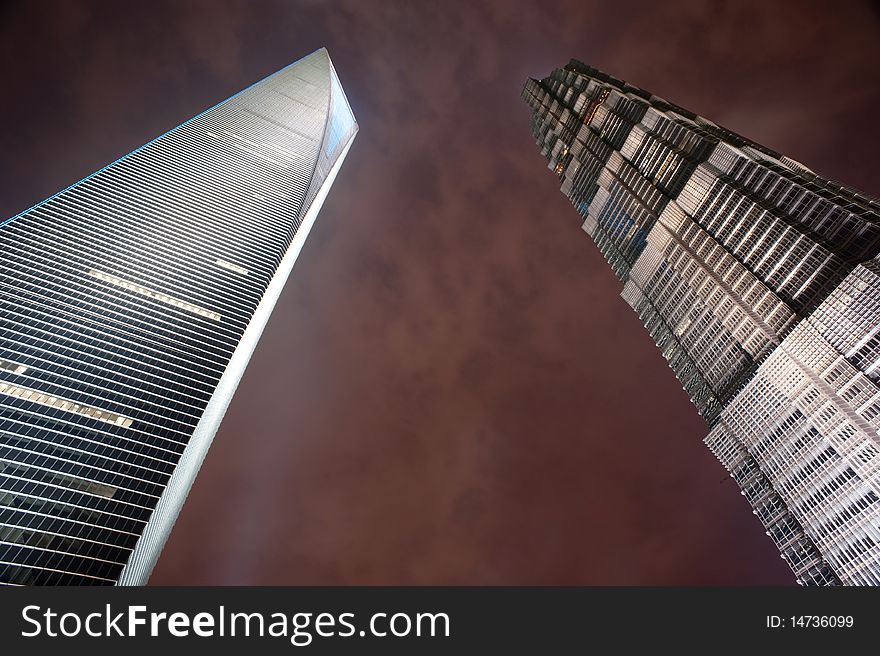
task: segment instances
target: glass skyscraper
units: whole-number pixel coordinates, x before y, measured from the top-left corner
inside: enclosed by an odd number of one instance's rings
[[[358,128],[326,50],[322,49],[279,71],[27,211],[0,224],[0,582],[8,584],[141,584],[146,582],[291,269]]]
[[[528,79],[521,95],[532,108],[532,132],[589,234],[623,284],[622,296],[639,316],[710,429],[705,442],[729,472],[802,585],[880,584],[880,233],[880,201],[817,175],[805,166],[661,98],[575,60],[543,80]]]

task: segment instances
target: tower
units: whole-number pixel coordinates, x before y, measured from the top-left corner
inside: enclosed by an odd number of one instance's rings
[[[321,49],[224,101],[25,212],[0,224],[0,584],[144,584],[151,572],[276,301],[358,129],[326,50]]]
[[[622,297],[635,310],[710,429],[705,442],[725,466],[802,584],[880,584],[880,388],[880,283],[880,202],[815,174],[805,166],[672,103],[575,60],[542,80],[528,79],[521,95],[532,108],[532,132],[589,234],[623,284]]]

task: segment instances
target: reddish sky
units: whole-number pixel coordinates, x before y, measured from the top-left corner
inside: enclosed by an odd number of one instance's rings
[[[880,174],[875,153],[880,142],[880,10],[857,2],[486,2],[354,0],[350,2],[65,2],[0,3],[0,66],[4,89],[0,112],[0,217],[16,213],[315,48],[328,47],[362,128],[270,322],[151,580],[159,584],[791,584],[794,579],[732,482],[700,441],[707,430],[636,317],[619,297],[620,286],[586,235],[530,137],[528,108],[518,97],[526,76],[542,77],[575,56],[805,162],[819,172],[880,196]]]

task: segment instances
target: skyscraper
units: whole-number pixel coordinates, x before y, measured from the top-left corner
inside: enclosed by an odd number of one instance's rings
[[[326,50],[321,49],[241,92],[16,217],[0,223],[0,584],[142,584],[147,580],[303,243],[357,132],[357,125]]]
[[[545,79],[526,81],[522,97],[533,108],[532,132],[589,233],[623,284],[622,296],[639,316],[710,429],[705,442],[730,473],[801,584],[880,584],[880,229],[880,202],[815,174],[805,166],[661,98],[575,60]]]

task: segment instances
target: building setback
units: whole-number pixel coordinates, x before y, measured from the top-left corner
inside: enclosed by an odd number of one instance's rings
[[[0,584],[144,584],[149,576],[286,279],[356,133],[357,125],[326,50],[322,48],[223,102],[16,217],[0,223]]]
[[[880,258],[880,202],[816,174],[801,164],[646,91],[574,60],[545,79],[526,81],[522,97],[532,108],[532,133],[591,236],[624,286],[621,295],[635,310],[710,429],[705,442],[731,474],[802,585],[880,584]]]

